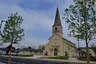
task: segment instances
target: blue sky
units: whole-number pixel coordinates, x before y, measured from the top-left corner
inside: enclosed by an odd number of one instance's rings
[[[7,20],[7,17],[10,16],[10,13],[14,13],[17,12],[22,16],[24,20],[22,24],[22,26],[25,30],[25,35],[24,39],[26,39],[20,42],[20,46],[37,46],[41,44],[45,44],[48,43],[48,39],[52,34],[52,25],[53,25],[56,12],[57,5],[58,3],[59,13],[60,11],[60,16],[63,28],[63,34],[64,32],[63,36],[69,40],[75,43],[76,45],[77,43],[76,39],[73,38],[68,36],[69,31],[68,30],[68,24],[65,23],[64,19],[62,19],[64,13],[64,9],[68,7],[69,5],[73,4],[73,1],[71,0],[0,0],[0,20]],[[79,45],[83,46],[86,44],[82,43]]]

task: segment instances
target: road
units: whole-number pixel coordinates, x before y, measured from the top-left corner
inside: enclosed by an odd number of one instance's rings
[[[11,60],[11,64],[87,64],[85,63],[79,63],[67,62],[55,61],[42,60],[38,59],[30,59],[20,58],[16,58],[12,57]],[[0,56],[0,62],[2,62],[6,64],[7,64],[8,58],[9,57],[6,57]]]

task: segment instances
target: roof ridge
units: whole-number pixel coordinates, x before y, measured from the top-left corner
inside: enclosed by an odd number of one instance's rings
[[[64,39],[75,45],[76,45],[76,44],[69,40],[63,37],[63,39]]]

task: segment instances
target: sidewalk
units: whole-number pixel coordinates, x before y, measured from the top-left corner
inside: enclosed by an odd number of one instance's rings
[[[75,59],[62,60],[56,59],[43,59],[39,57],[43,57],[42,56],[38,56],[30,57],[20,57],[12,56],[10,57],[18,58],[31,59],[42,60],[55,61],[67,62],[71,62],[82,63],[86,63],[86,61],[82,61]],[[96,64],[96,62],[92,61],[89,62],[92,64]],[[7,57],[9,56],[4,56]],[[1,63],[0,62],[0,64],[1,64]],[[4,63],[3,62],[3,64],[4,64]]]
[[[41,56],[37,57],[38,56],[34,57],[25,57],[23,58],[30,59],[35,59],[42,60],[55,61],[67,62],[71,62],[82,63],[86,63],[86,61],[82,61],[75,59],[62,60],[56,59],[46,59],[38,58]],[[89,62],[92,64],[96,64],[96,62],[92,61]]]

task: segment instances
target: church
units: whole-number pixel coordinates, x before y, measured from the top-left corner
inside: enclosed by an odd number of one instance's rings
[[[49,41],[45,46],[43,51],[43,55],[46,56],[64,56],[75,57],[77,54],[77,50],[76,45],[72,42],[63,37],[63,26],[62,26],[60,18],[59,13],[58,7],[57,7],[55,19],[54,23],[52,27],[52,36],[48,39]]]

